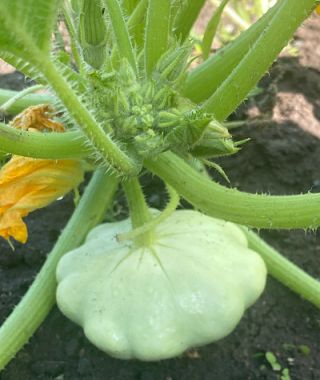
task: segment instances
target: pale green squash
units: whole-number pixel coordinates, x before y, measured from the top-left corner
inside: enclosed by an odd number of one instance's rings
[[[153,245],[149,248],[136,248],[131,240],[120,244],[115,237],[131,229],[130,221],[103,224],[93,229],[82,246],[65,255],[61,260],[57,269],[58,288],[57,293],[58,306],[65,315],[84,328],[85,333],[89,340],[102,350],[115,357],[123,359],[135,358],[143,360],[156,360],[173,357],[180,354],[188,348],[202,345],[218,340],[230,333],[238,323],[246,308],[253,304],[264,289],[266,277],[266,267],[259,255],[248,248],[246,238],[240,229],[234,224],[209,217],[195,211],[175,211],[170,217],[156,227]]]

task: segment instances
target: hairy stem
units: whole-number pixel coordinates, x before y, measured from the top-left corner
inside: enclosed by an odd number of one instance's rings
[[[145,25],[145,15],[147,10],[148,4],[148,0],[141,0],[137,5],[136,7],[130,16],[127,23],[130,35],[131,35],[135,43],[135,46],[141,47],[143,44],[144,34],[143,36]]]
[[[51,309],[55,302],[56,279],[55,274],[56,266],[62,255],[78,246],[82,243],[90,229],[100,222],[104,215],[106,210],[110,205],[118,183],[117,179],[113,176],[106,175],[102,170],[96,172],[80,201],[75,211],[47,259],[44,265],[26,294],[0,328],[0,370],[4,368],[6,365],[27,342],[43,321]]]
[[[251,194],[224,187],[206,178],[195,170],[182,159],[169,151],[158,156],[156,160],[147,160],[144,165],[152,172],[160,177],[166,182],[176,189],[178,193],[193,205],[209,215],[253,227],[262,228],[317,228],[320,224],[320,194],[314,194],[310,193],[302,195],[280,196],[274,196]]]
[[[97,153],[105,162],[109,164],[121,174],[124,175],[131,176],[138,173],[138,166],[122,151],[118,147],[107,134],[101,126],[97,123],[89,112],[80,101],[69,85],[61,75],[55,66],[50,62],[44,62],[42,69],[43,73],[52,87],[71,115],[90,142],[91,142]]]
[[[241,226],[248,239],[250,248],[259,253],[264,260],[268,269],[269,274],[271,275],[281,283],[301,296],[319,308],[320,308],[320,282],[316,280],[290,261],[284,257],[264,241],[256,234],[245,227]]]
[[[137,71],[137,66],[129,33],[126,22],[122,13],[122,11],[118,0],[104,0],[104,4],[107,9],[110,16],[110,19],[114,33],[115,38],[117,42],[117,46],[121,57],[125,57],[131,65],[135,72]]]
[[[86,146],[86,138],[80,131],[76,131],[63,133],[37,133],[19,130],[0,123],[0,151],[27,157],[50,159],[59,159],[84,158],[93,153],[92,149]]]

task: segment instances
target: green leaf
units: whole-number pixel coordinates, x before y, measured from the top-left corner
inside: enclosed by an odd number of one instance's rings
[[[23,0],[0,0],[0,52],[2,51],[23,59],[38,66],[45,57],[49,58],[51,47],[50,41],[57,10],[60,0]]]
[[[206,60],[209,56],[212,43],[214,38],[216,34],[217,29],[220,22],[223,11],[229,0],[223,0],[220,5],[217,9],[213,14],[210,20],[207,25],[202,42],[202,55],[204,60]]]

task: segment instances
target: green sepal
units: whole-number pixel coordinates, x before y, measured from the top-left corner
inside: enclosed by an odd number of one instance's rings
[[[231,155],[236,153],[241,149],[236,147],[232,139],[229,138],[217,139],[216,136],[213,136],[209,133],[204,136],[200,143],[193,147],[193,149],[189,152],[194,156],[200,158],[210,158]]]

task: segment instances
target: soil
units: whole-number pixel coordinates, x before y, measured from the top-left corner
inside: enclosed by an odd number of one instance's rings
[[[319,311],[270,277],[265,292],[257,303],[247,311],[243,319],[232,334],[219,342],[188,352],[179,358],[153,363],[116,360],[105,355],[88,342],[79,327],[70,322],[55,308],[26,346],[0,375],[1,380],[174,380],[211,380],[288,379],[282,369],[288,368],[292,380],[320,380],[319,344],[320,340],[320,320]],[[262,81],[263,94],[250,99],[232,118],[248,120],[243,128],[235,130],[235,138],[251,137],[238,155],[219,160],[234,186],[243,191],[276,194],[292,194],[320,190],[320,122],[320,31],[319,18],[312,17],[297,33],[293,44],[299,49],[298,57],[285,56],[278,60],[271,71]],[[48,207],[33,213],[26,219],[31,237],[25,246],[17,246],[14,253],[3,240],[0,244],[0,323],[4,320],[28,288],[74,208],[71,195]],[[260,231],[261,236],[313,276],[320,278],[320,232],[302,231]],[[151,205],[157,207],[163,203],[163,192],[159,182],[145,178],[145,188]],[[25,85],[19,73],[1,77],[0,87],[7,83],[11,89]],[[266,359],[266,352],[273,352],[282,370],[274,369]]]

